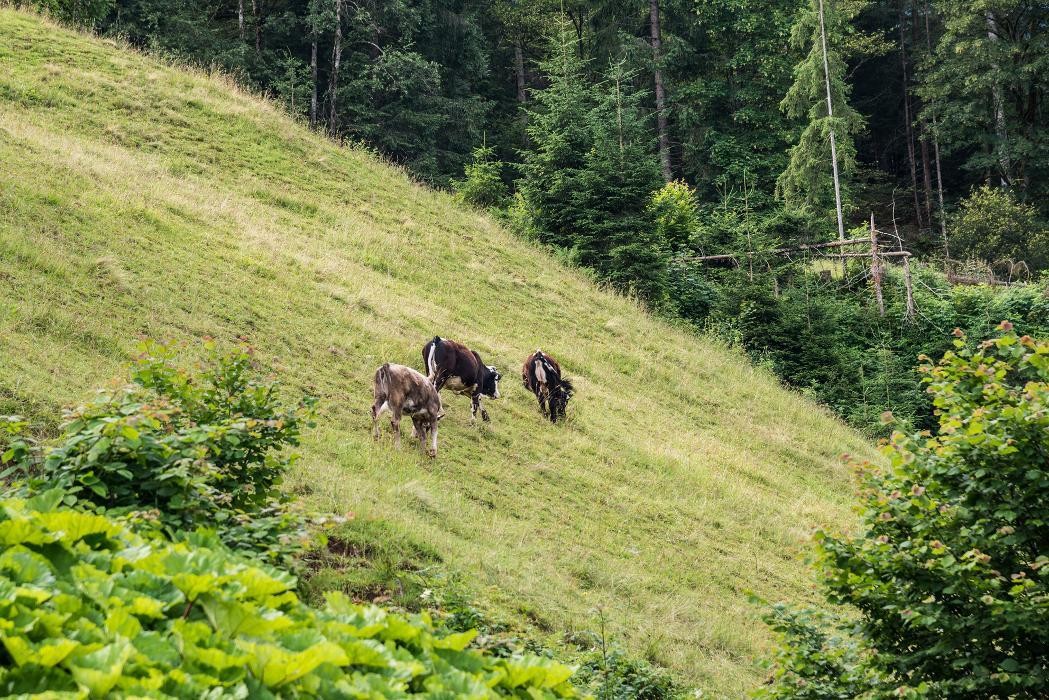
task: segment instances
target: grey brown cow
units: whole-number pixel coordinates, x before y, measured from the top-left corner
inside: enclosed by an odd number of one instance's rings
[[[385,363],[376,371],[373,384],[374,402],[372,408],[374,438],[379,439],[381,432],[378,421],[381,415],[388,410],[391,414],[390,423],[396,445],[400,448],[400,421],[403,414],[409,415],[413,422],[413,436],[419,440],[420,446],[425,447],[428,436],[430,441],[428,453],[432,458],[437,456],[437,444],[438,422],[444,415],[439,394],[428,378],[412,368],[401,365]]]

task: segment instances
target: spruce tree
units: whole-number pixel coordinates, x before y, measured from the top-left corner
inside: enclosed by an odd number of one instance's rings
[[[621,64],[614,66],[602,82],[590,84],[568,25],[563,24],[552,58],[543,64],[550,85],[535,94],[536,109],[531,113],[528,132],[532,148],[523,153],[522,178],[517,185],[532,215],[532,223],[540,241],[569,250],[577,262],[596,271],[599,277],[621,290],[634,292],[653,305],[663,305],[666,292],[666,246],[658,238],[647,203],[662,181],[649,130],[642,117],[641,100],[645,95],[630,88],[632,76],[625,74]]]
[[[790,118],[804,118],[806,122],[795,145],[791,148],[788,166],[780,176],[777,185],[779,191],[789,205],[811,214],[822,216],[835,210],[835,169],[844,183],[855,167],[856,149],[853,139],[864,127],[864,119],[847,103],[851,89],[845,79],[846,68],[843,44],[850,31],[849,22],[862,5],[845,0],[811,0],[807,6],[801,10],[792,31],[791,41],[794,48],[808,52],[795,68],[795,81],[780,106]],[[842,207],[847,200],[847,188],[844,189]],[[832,138],[836,145],[836,153],[832,155]]]

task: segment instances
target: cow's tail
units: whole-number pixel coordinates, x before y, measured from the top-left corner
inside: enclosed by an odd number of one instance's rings
[[[543,376],[542,381],[549,384],[557,384],[560,379],[559,373],[550,362],[547,357],[540,352],[537,365],[541,363]]]
[[[433,380],[437,380],[437,355],[439,347],[442,341],[440,337],[435,335],[432,341],[430,342],[427,356],[425,359],[428,375]]]

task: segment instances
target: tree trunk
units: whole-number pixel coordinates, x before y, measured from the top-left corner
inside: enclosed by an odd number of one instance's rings
[[[938,140],[938,136],[936,132],[937,126],[935,117],[932,122],[933,132],[933,144],[937,182],[938,204],[938,211],[941,234],[943,240],[944,254],[949,259],[949,250],[944,203],[942,177],[940,154]],[[931,34],[929,19],[931,11],[928,0],[924,1],[926,46],[930,59],[932,55]]]
[[[330,94],[329,125],[329,131],[333,136],[336,132],[337,114],[337,93],[339,70],[341,55],[341,42],[342,38],[341,19],[341,8],[343,0],[335,0],[335,34],[333,50],[332,71],[329,90]]]
[[[262,0],[252,0],[252,9],[255,32],[255,48],[256,54],[260,53],[262,42],[262,20],[259,8]]]
[[[923,202],[926,222],[931,228],[932,222],[932,202],[931,204],[932,191],[931,172],[929,160],[929,148],[928,141],[926,137],[927,129],[924,122],[920,122],[920,131],[919,140],[923,179]]]
[[[238,0],[238,24],[240,41],[243,42],[245,38],[245,30],[244,7],[244,0]]]
[[[650,0],[650,32],[654,66],[653,71],[655,90],[656,114],[657,133],[660,159],[662,171],[665,181],[670,182],[673,178],[667,120],[665,88],[661,68],[662,49],[659,8],[658,0]]]
[[[923,200],[925,215],[926,226],[932,227],[932,194],[931,173],[929,159],[929,146],[927,137],[928,127],[926,121],[919,118],[918,131],[918,140],[920,147],[923,181]],[[912,55],[917,57],[918,33],[918,11],[916,3],[912,1],[911,10],[911,37]],[[916,116],[921,114],[921,105],[920,100],[915,110]]]
[[[839,238],[840,242],[845,240],[840,184],[835,137],[833,126],[829,130],[829,139],[832,161],[833,178]],[[828,118],[832,118],[833,114],[828,55],[824,15],[823,0],[818,0],[818,6],[826,91]],[[843,258],[843,273],[845,263]]]
[[[906,142],[910,175],[915,208],[915,216],[919,229],[922,227],[922,212],[919,200],[913,129],[910,102],[908,70],[906,55],[906,41],[904,31],[904,0],[900,0],[898,6],[898,15],[901,69],[903,89],[903,100]]]
[[[514,65],[517,93],[516,98],[519,104],[524,104],[527,100],[524,60],[523,55],[523,50],[519,42],[514,44]]]
[[[1000,170],[1000,182],[1003,187],[1010,185],[1010,176],[1011,166],[1007,152],[1008,139],[1004,109],[1004,105],[1001,86],[994,82],[992,89],[992,97],[994,113],[994,127],[998,141],[998,162]],[[992,44],[998,42],[998,25],[992,10],[986,10],[986,17],[989,40]]]
[[[310,125],[315,128],[317,126],[318,110],[318,42],[317,19],[317,4],[315,0],[311,4],[313,12],[311,19],[311,61],[310,65],[311,69],[312,89],[310,111]]]

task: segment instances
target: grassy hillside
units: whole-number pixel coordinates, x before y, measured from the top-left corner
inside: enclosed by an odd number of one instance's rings
[[[227,81],[176,69],[103,41],[83,37],[11,10],[0,10],[0,408],[42,419],[118,376],[141,335],[196,348],[195,338],[247,339],[292,387],[311,387],[323,399],[320,425],[309,437],[292,487],[317,508],[388,521],[439,553],[447,570],[464,572],[478,598],[497,613],[552,635],[595,625],[595,608],[605,608],[613,638],[720,697],[738,697],[761,679],[756,663],[769,638],[743,591],[793,599],[805,598],[812,580],[800,557],[812,526],[848,523],[850,488],[838,454],[869,449],[853,432],[730,353],[648,316],[482,216],[414,183],[363,151],[337,147]],[[462,340],[504,371],[504,399],[490,404],[491,425],[470,425],[468,399],[448,397],[437,461],[370,440],[370,377],[384,360],[420,365],[419,348],[435,333]],[[521,360],[538,345],[558,357],[579,388],[566,426],[547,424],[516,378]]]

